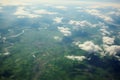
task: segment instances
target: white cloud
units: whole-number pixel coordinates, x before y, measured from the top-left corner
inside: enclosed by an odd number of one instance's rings
[[[64,6],[55,6],[55,8],[63,10],[66,10],[68,8]]]
[[[72,28],[77,30],[81,28],[85,28],[88,27],[93,28],[97,27],[104,28],[102,27],[106,28],[107,27],[103,24],[105,23],[100,22],[93,24],[92,23],[85,20],[81,21],[71,20],[68,22],[68,24],[73,25],[75,26]]]
[[[29,18],[33,18],[42,17],[40,15],[34,14],[29,13],[31,12],[26,11],[24,7],[18,7],[17,11],[13,14],[15,15],[19,18],[23,18],[27,17]]]
[[[55,21],[57,23],[61,23],[63,18],[64,17],[57,17],[54,19],[52,20]]]
[[[40,10],[34,10],[34,13],[42,15],[45,14],[54,15],[55,14],[59,14],[56,12],[52,12],[42,9]]]
[[[106,44],[110,45],[114,44],[114,40],[116,39],[110,37],[104,36],[103,39],[102,39],[104,44]]]
[[[83,21],[79,21],[71,20],[70,19],[69,24],[73,24],[74,25],[83,27],[85,26],[89,26],[93,25],[85,20]]]
[[[108,37],[104,36],[106,37],[103,37],[103,44],[104,42],[103,47],[103,52],[100,54],[104,56],[108,54],[108,55],[113,56],[119,59],[116,54],[119,52],[120,52],[120,46],[118,45],[111,45],[115,43],[114,42],[115,38]]]
[[[95,9],[86,9],[85,11],[90,14],[98,17],[102,19],[107,22],[112,22],[114,20],[112,18],[104,14],[100,13],[101,12]]]
[[[68,56],[64,56],[67,58],[73,60],[83,61],[83,60],[87,58],[84,56],[76,56],[72,55],[70,56],[69,54]]]
[[[87,27],[96,27],[97,25],[96,24],[92,24],[89,22],[85,20],[81,21],[70,20],[69,23],[69,24],[77,26],[73,28],[75,28],[75,29]]]
[[[87,41],[82,44],[79,44],[78,47],[82,49],[91,53],[92,52],[98,52],[102,50],[98,45],[96,45],[91,41]]]
[[[64,34],[64,36],[70,36],[71,34],[70,29],[65,27],[58,27],[58,30]]]
[[[107,45],[103,45],[104,51],[105,49],[105,54],[107,54],[111,55],[116,56],[117,53],[120,52],[120,46],[116,45],[109,46]]]

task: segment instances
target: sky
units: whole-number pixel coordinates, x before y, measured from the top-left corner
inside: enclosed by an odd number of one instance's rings
[[[105,2],[112,3],[116,3],[120,2],[120,0],[0,0],[0,3],[5,5],[12,4],[16,5],[19,4],[29,4],[33,3],[31,4],[41,3],[45,3],[58,4],[58,3],[61,4],[72,4],[81,2],[88,3],[92,3],[96,2],[105,3]]]

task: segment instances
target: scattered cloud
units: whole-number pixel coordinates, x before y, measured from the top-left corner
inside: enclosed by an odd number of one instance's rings
[[[117,53],[120,52],[120,46],[116,45],[108,46],[110,45],[103,45],[104,51],[105,49],[105,54],[107,54],[111,55],[116,56]]]
[[[27,17],[30,18],[34,18],[41,17],[41,16],[36,14],[32,14],[28,11],[26,11],[24,7],[18,7],[17,11],[13,14],[15,15],[19,18],[23,18]]]
[[[93,25],[85,20],[83,21],[79,21],[71,20],[70,19],[69,24],[73,24],[74,25],[83,27],[85,26],[89,26]]]
[[[99,10],[93,9],[86,9],[85,11],[90,14],[98,17],[102,19],[107,22],[113,22],[113,19],[111,17],[101,13]]]
[[[69,56],[64,56],[67,58],[73,60],[83,61],[83,60],[87,58],[84,56],[80,56],[68,55]]]
[[[54,19],[52,20],[55,21],[57,23],[61,23],[63,18],[64,17],[57,17]]]
[[[102,39],[104,44],[110,45],[114,44],[114,40],[116,39],[110,37],[104,36],[103,39]]]
[[[73,25],[74,25],[74,29],[78,29],[77,30],[81,28],[92,27],[90,28],[101,27],[99,28],[105,27],[105,28],[107,27],[103,24],[105,23],[99,22],[94,24],[85,20],[81,21],[71,20],[68,22],[68,24]]]
[[[69,23],[69,24],[77,26],[78,27],[74,27],[75,29],[87,27],[96,27],[96,25],[92,24],[89,22],[85,20],[81,21],[70,20]]]
[[[65,27],[58,27],[58,29],[62,34],[63,32],[64,36],[70,36],[71,34],[71,32],[69,28]]]
[[[101,56],[107,56],[107,55],[116,57],[117,59],[120,60],[120,57],[119,56],[117,56],[117,53],[120,52],[120,46],[119,45],[109,45],[109,44],[113,44],[114,43],[114,38],[110,38],[110,37],[104,37],[107,38],[105,39],[106,41],[108,41],[108,42],[106,42],[104,41],[104,44],[100,47],[100,46],[96,45],[92,41],[86,41],[86,42],[84,42],[82,45],[81,42],[77,41],[77,42],[72,42],[76,45],[81,49],[85,50],[86,51],[92,53],[92,52],[97,52],[100,53]],[[74,59],[73,57],[70,57],[68,56],[68,58],[71,58],[72,59],[72,58]],[[107,39],[107,40],[106,39]]]
[[[82,49],[91,53],[92,52],[98,52],[102,50],[98,45],[96,45],[91,41],[87,41],[82,44],[79,44],[78,47]]]

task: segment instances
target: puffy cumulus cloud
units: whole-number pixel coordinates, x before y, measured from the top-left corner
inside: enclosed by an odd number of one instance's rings
[[[91,53],[92,52],[98,52],[102,50],[98,45],[96,45],[91,41],[87,41],[82,44],[79,44],[78,47],[82,49]]]
[[[105,49],[105,54],[116,56],[117,53],[120,52],[120,46],[116,45],[108,46],[110,45],[103,45],[104,51]]]
[[[102,39],[104,44],[110,45],[114,44],[114,40],[116,39],[110,37],[104,36]]]
[[[87,58],[84,56],[80,56],[68,55],[69,56],[64,56],[67,58],[73,60],[83,61],[83,60]]]
[[[45,14],[54,15],[55,14],[59,14],[56,12],[52,12],[42,9],[40,10],[34,10],[34,13],[42,15]]]
[[[120,62],[120,57],[117,55],[120,51],[120,46],[118,45],[112,45],[114,42],[114,38],[106,37],[105,38],[106,42],[103,42],[105,43],[100,46],[96,45],[91,41],[87,41],[82,44],[81,43],[80,41],[74,41],[73,43],[81,49],[85,50],[86,51],[91,53],[94,52],[98,52],[102,57],[106,56],[110,55],[108,56],[113,56],[119,60]]]
[[[54,19],[52,20],[55,21],[57,23],[61,23],[63,18],[64,17],[57,17]]]
[[[29,18],[33,18],[42,17],[40,15],[34,14],[29,13],[31,12],[26,11],[24,7],[18,7],[17,11],[13,14],[15,15],[19,18],[23,18],[27,17]]]
[[[95,9],[86,9],[85,11],[90,14],[98,17],[102,19],[107,22],[112,22],[114,20],[112,18],[104,14],[100,13],[101,12]]]
[[[70,36],[71,34],[71,32],[69,28],[65,27],[58,27],[58,29],[62,34],[63,32],[64,36]]]
[[[115,38],[108,37],[104,36],[103,39],[103,44],[104,42],[103,47],[103,52],[100,54],[104,56],[108,55],[113,56],[119,59],[120,59],[119,56],[115,55],[119,52],[120,52],[120,46],[118,45],[111,45],[115,43],[114,42]]]
[[[55,8],[63,10],[67,10],[67,7],[65,6],[55,6]]]

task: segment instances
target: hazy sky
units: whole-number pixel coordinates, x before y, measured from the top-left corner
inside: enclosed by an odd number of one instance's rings
[[[87,3],[93,3],[98,2],[107,4],[104,2],[111,3],[116,3],[120,2],[120,0],[0,0],[0,3],[3,5],[14,5],[23,4],[21,5],[28,4],[35,4],[44,3],[57,4],[80,4],[80,2]]]

